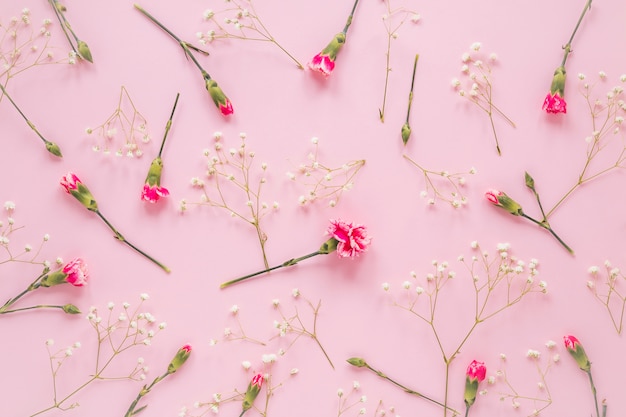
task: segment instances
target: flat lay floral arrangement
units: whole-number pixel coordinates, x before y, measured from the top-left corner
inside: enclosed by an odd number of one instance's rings
[[[451,416],[624,415],[624,315],[626,300],[623,211],[626,150],[624,131],[626,64],[611,41],[622,39],[626,5],[618,1],[559,1],[517,5],[491,0],[426,5],[412,0],[343,1],[187,0],[180,2],[84,2],[40,0],[35,3],[0,2],[0,127],[3,151],[0,155],[0,277],[4,299],[0,301],[3,371],[1,414],[9,416],[211,416],[402,416],[418,414]]]

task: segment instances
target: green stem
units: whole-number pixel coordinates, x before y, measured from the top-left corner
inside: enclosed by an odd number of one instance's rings
[[[580,16],[576,25],[568,42],[563,48],[565,50],[564,55],[561,65],[564,68],[567,58],[571,51],[571,44],[576,33],[586,13],[591,7],[592,0],[588,0],[584,7],[584,8]]]
[[[413,98],[414,85],[416,72],[417,65],[419,58],[419,54],[416,54],[415,57],[412,75],[412,79],[409,97],[408,104],[408,106],[406,118],[406,122],[408,125],[410,115]]]
[[[78,39],[71,29],[71,27],[65,18],[62,12],[57,8],[58,0],[47,0],[53,9],[56,16],[60,23],[65,36],[73,51],[78,55],[77,47],[75,47],[67,31],[68,28],[78,43]]]
[[[466,406],[465,417],[468,417],[469,413],[470,405],[466,404]]]
[[[45,139],[32,122],[31,122],[14,101],[8,93],[3,85],[0,82],[0,89],[14,107],[23,118],[29,126],[40,138],[46,145],[53,143]]]
[[[63,309],[63,306],[53,305],[36,305],[34,306],[19,308],[11,310],[4,310],[0,311],[0,314],[5,314],[35,309],[48,308],[55,309],[53,308],[59,309]]]
[[[171,114],[166,124],[164,136],[162,141],[158,155],[159,159],[160,158],[164,147],[165,142],[171,127],[172,123],[173,116],[179,99],[180,93],[177,93],[174,105],[173,106]]]
[[[13,298],[7,301],[0,309],[0,314],[2,313],[27,293],[36,289],[40,287],[40,282],[43,277],[49,272],[49,268],[46,267],[40,275],[23,291],[19,294]]]
[[[117,240],[121,241],[154,263],[161,268],[166,272],[172,272],[169,268],[158,261],[157,260],[140,249],[124,238],[122,234],[116,230],[114,226],[106,219],[98,209],[96,209],[95,212],[105,223],[114,233]]]
[[[593,381],[592,375],[590,370],[586,371],[588,375],[590,383],[591,389],[594,399],[596,411],[596,417],[600,417],[598,402],[597,397],[597,393],[595,385]],[[606,405],[603,404],[603,414],[604,416],[605,412]]]
[[[135,408],[140,400],[146,395],[147,395],[154,386],[156,384],[162,380],[170,374],[167,371],[166,373],[154,379],[152,383],[148,386],[144,385],[144,386],[140,391],[135,399],[131,404],[129,408],[125,414],[125,417],[130,417],[137,414],[145,409],[147,405],[135,410]]]
[[[345,26],[342,32],[345,36],[347,33],[347,31],[352,22],[353,17],[357,6],[359,1],[360,0],[355,0],[352,10],[348,18]]]
[[[205,80],[211,79],[210,75],[204,70],[195,57],[191,52],[190,49],[198,50],[197,48],[193,47],[183,40],[176,35],[166,27],[159,21],[144,9],[140,6],[138,4],[134,4],[134,7],[143,14],[155,24],[163,30],[175,40],[179,43],[185,53],[192,61],[198,68],[202,73]],[[201,51],[205,54],[207,52]]]
[[[574,251],[556,234],[547,221],[539,221],[529,216],[522,212],[519,215],[529,220],[543,228],[549,231],[568,252],[573,255]]]
[[[365,364],[365,367],[373,372],[380,377],[390,382],[403,390],[407,393],[417,396],[433,403],[453,412],[456,416],[460,413],[452,408],[448,407],[445,405],[420,393],[409,388],[408,388],[392,379],[380,371],[375,369],[368,364]]]
[[[276,266],[269,268],[250,274],[231,280],[221,284],[220,287],[222,289],[242,281],[262,274],[268,272],[285,267],[292,266],[298,263],[303,260],[322,254],[328,254],[319,250],[298,258],[294,258],[286,261]]]

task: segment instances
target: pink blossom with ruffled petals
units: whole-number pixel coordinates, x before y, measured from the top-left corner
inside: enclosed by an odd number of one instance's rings
[[[372,241],[368,236],[365,226],[359,225],[355,225],[339,220],[331,220],[331,224],[326,232],[338,241],[337,250],[338,257],[355,257],[366,250]]]
[[[72,190],[77,190],[78,188],[78,184],[82,183],[80,179],[79,179],[74,173],[70,172],[63,176],[60,182],[61,186],[62,185],[68,194]]]
[[[473,360],[468,367],[466,373],[467,378],[471,381],[476,381],[481,382],[485,379],[486,375],[486,368],[484,363],[479,361]]]
[[[76,258],[65,265],[62,271],[66,276],[65,280],[72,285],[78,287],[84,286],[87,282],[88,278],[88,272],[85,262],[80,258]]]
[[[159,197],[164,197],[169,195],[169,191],[165,187],[157,186],[158,185],[150,186],[149,184],[145,184],[142,191],[142,200],[147,201],[151,203],[155,203],[161,198]]]
[[[312,60],[308,64],[309,68],[317,71],[321,73],[325,76],[328,77],[332,72],[334,70],[335,64],[334,60],[331,59],[329,55],[320,53],[315,55]]]
[[[542,109],[549,113],[554,113],[552,114],[561,113],[566,113],[566,102],[563,97],[561,97],[559,93],[555,92],[554,94],[548,93],[544,101]]]

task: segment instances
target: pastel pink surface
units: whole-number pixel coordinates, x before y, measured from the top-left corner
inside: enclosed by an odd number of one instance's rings
[[[95,372],[96,334],[85,317],[92,305],[104,316],[111,301],[115,321],[127,302],[136,309],[142,293],[150,294],[140,307],[168,325],[151,342],[119,356],[103,376],[111,378],[127,375],[141,356],[149,368],[145,381],[96,380],[63,405],[80,404],[76,410],[51,410],[43,415],[122,416],[143,385],[163,373],[180,346],[194,346],[188,361],[143,399],[143,417],[177,415],[184,406],[195,416],[194,402],[210,401],[214,393],[242,392],[257,373],[271,373],[256,402],[262,408],[267,387],[276,387],[267,414],[277,417],[335,415],[342,401],[336,391],[342,387],[348,405],[368,397],[342,416],[393,408],[397,415],[442,415],[442,408],[405,393],[370,372],[350,366],[345,360],[358,355],[397,381],[435,399],[443,399],[447,369],[429,324],[398,306],[416,294],[417,285],[428,289],[427,276],[445,261],[456,275],[441,292],[436,320],[439,341],[449,356],[473,326],[475,314],[472,275],[458,259],[481,255],[469,245],[473,240],[495,257],[497,243],[511,243],[509,254],[527,263],[538,258],[536,281],[546,280],[548,294],[533,294],[477,326],[449,367],[449,404],[462,411],[466,366],[474,360],[486,363],[487,379],[502,369],[522,396],[546,398],[537,369],[552,363],[543,383],[549,387],[551,404],[544,415],[595,414],[587,378],[560,343],[564,335],[576,334],[590,359],[599,398],[607,400],[610,416],[624,416],[624,336],[616,333],[607,310],[586,287],[589,280],[601,288],[605,260],[624,269],[623,169],[611,171],[578,188],[550,218],[550,224],[577,253],[571,257],[548,232],[491,204],[484,195],[491,188],[502,190],[534,216],[540,216],[533,195],[524,185],[524,171],[532,174],[545,207],[550,208],[578,179],[593,128],[577,74],[585,73],[595,95],[603,98],[626,71],[626,61],[606,42],[623,38],[626,3],[616,0],[594,3],[576,35],[567,65],[567,114],[546,114],[541,107],[565,44],[584,4],[565,0],[516,4],[494,0],[422,3],[390,0],[393,8],[403,7],[422,15],[417,25],[408,19],[391,42],[390,71],[384,124],[379,121],[386,71],[387,34],[381,16],[387,12],[384,2],[361,2],[330,77],[299,69],[287,55],[272,43],[228,39],[205,45],[211,56],[198,58],[238,111],[224,118],[214,106],[201,75],[174,41],[133,8],[133,2],[67,2],[67,16],[77,34],[88,43],[95,61],[32,67],[5,83],[7,90],[45,137],[61,145],[63,159],[52,156],[5,98],[0,99],[0,128],[3,150],[0,154],[0,202],[14,201],[17,209],[0,213],[4,232],[10,215],[21,228],[11,235],[10,246],[14,255],[28,243],[37,249],[45,233],[50,235],[37,259],[82,258],[88,266],[90,280],[80,289],[65,284],[27,294],[18,305],[73,303],[84,312],[76,317],[45,309],[0,316],[3,368],[1,415],[26,417],[53,404],[53,386],[45,340],[54,339],[53,352],[81,342],[60,368],[57,379],[57,400],[69,395]],[[258,182],[265,161],[263,201],[280,206],[262,219],[269,266],[316,251],[325,240],[330,218],[365,225],[372,244],[355,260],[321,255],[220,291],[220,283],[264,268],[258,237],[253,226],[217,207],[197,206],[202,192],[189,181],[195,176],[209,184],[205,148],[214,151],[216,130],[225,149],[237,148],[245,131],[246,150],[255,152],[251,175]],[[342,29],[353,1],[254,1],[255,10],[277,41],[303,64]],[[515,128],[494,116],[502,154],[497,156],[488,116],[453,90],[450,80],[460,77],[461,56],[476,41],[499,55],[492,72],[494,102],[517,124]],[[131,159],[92,151],[96,136],[84,132],[105,120],[115,108],[123,84],[146,120],[151,142],[142,145],[143,157]],[[308,188],[284,175],[311,161],[312,137],[319,138],[319,162],[336,168],[353,159],[367,161],[334,208],[325,201],[299,205]],[[206,9],[225,10],[225,2],[180,1],[141,4],[184,40],[196,44],[196,34],[212,28],[201,16]],[[477,168],[461,189],[469,204],[456,210],[441,200],[429,206],[419,193],[428,188],[423,174],[402,155],[433,171],[465,172]],[[169,275],[116,239],[103,222],[65,192],[58,179],[73,171],[93,194],[103,215],[129,240],[173,270]],[[495,385],[481,384],[488,394],[478,397],[470,414],[495,416],[528,415],[545,403],[519,400],[520,410],[513,410],[501,377]],[[140,198],[147,170],[157,151],[177,92],[181,96],[163,154],[162,183],[171,195],[149,205]],[[50,44],[59,59],[69,47],[47,2],[20,5],[0,2],[0,23],[5,24],[27,6],[36,31],[44,17],[52,19]],[[281,337],[273,322],[298,311],[309,330],[314,318],[308,301],[317,308],[317,337],[335,366],[333,370],[316,342],[305,335],[289,347],[294,334]],[[42,271],[36,264],[0,263],[5,300],[19,293]],[[414,54],[420,53],[410,120],[413,135],[405,148],[399,132],[405,120]],[[241,401],[221,404],[220,414],[239,414]],[[246,198],[232,186],[223,191],[245,209]],[[608,167],[622,145],[593,162]],[[271,368],[262,362],[270,353],[278,356]],[[601,267],[597,279],[587,273],[592,264]],[[541,352],[539,360],[525,357],[529,349]],[[178,211],[182,198],[188,202],[185,213]]]

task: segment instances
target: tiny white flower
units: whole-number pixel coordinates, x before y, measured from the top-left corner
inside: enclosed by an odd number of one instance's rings
[[[290,375],[296,375],[299,371],[299,369],[297,368],[292,368],[290,371]]]
[[[243,368],[243,369],[247,370],[250,369],[251,365],[252,364],[248,361],[243,361],[241,364]]]
[[[479,51],[481,47],[482,46],[480,42],[475,42],[471,44],[471,49],[475,51]]]
[[[605,79],[607,75],[606,74],[604,71],[600,71],[599,74],[598,74],[601,79]]]
[[[145,300],[149,299],[149,295],[146,293],[141,293],[140,296],[141,300],[142,300],[146,301]]]
[[[545,343],[545,344],[548,349],[551,349],[555,347],[556,346],[556,342],[552,341],[554,340],[550,340]]]
[[[410,289],[411,285],[412,284],[408,281],[404,281],[403,284],[402,283],[404,289]]]
[[[390,287],[389,283],[386,282],[382,284],[382,289],[385,291],[389,291]]]
[[[414,13],[411,17],[411,21],[414,23],[418,23],[421,19],[421,15],[417,13]]]

